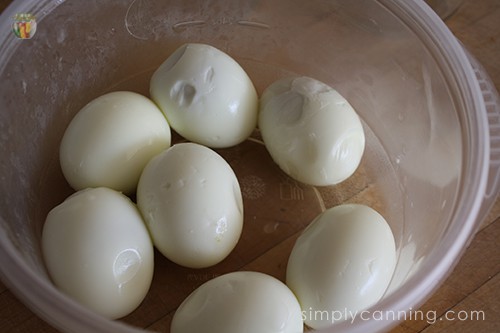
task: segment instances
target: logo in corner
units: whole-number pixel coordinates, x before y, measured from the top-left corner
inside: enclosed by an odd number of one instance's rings
[[[13,31],[16,37],[22,39],[29,39],[33,37],[36,31],[37,26],[35,17],[31,14],[27,13],[19,13],[14,16],[14,22],[12,26]]]

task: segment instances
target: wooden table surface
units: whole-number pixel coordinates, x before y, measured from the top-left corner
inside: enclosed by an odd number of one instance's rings
[[[442,332],[500,332],[500,199],[497,199],[494,207],[457,266],[443,285],[420,309],[429,316],[420,320],[408,320],[393,329],[391,333]],[[500,0],[466,0],[463,4],[446,22],[449,27],[468,49],[483,64],[499,91],[500,89]],[[35,315],[27,308],[0,282],[0,332],[58,332]],[[10,1],[0,0],[0,11],[4,9]]]

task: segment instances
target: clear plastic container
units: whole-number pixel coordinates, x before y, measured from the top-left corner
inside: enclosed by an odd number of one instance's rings
[[[14,1],[0,18],[0,277],[33,311],[61,330],[71,332],[139,332],[143,328],[166,327],[175,308],[190,291],[210,278],[229,271],[244,269],[259,270],[283,279],[290,247],[299,233],[321,210],[345,202],[361,202],[376,208],[388,221],[396,237],[398,260],[395,275],[383,299],[368,311],[389,314],[381,320],[357,318],[352,322],[339,323],[326,332],[365,332],[385,331],[404,318],[405,311],[418,308],[436,289],[452,270],[497,196],[499,186],[500,118],[498,94],[482,69],[465,51],[437,15],[421,1],[291,1],[287,0],[207,1],[34,1]],[[149,295],[136,312],[119,321],[109,321],[82,307],[58,291],[50,282],[40,254],[40,235],[46,213],[72,192],[62,176],[58,162],[58,146],[65,128],[75,113],[90,100],[106,92],[117,90],[131,90],[148,95],[149,77],[171,52],[185,42],[203,42],[220,48],[238,60],[253,80],[259,92],[276,79],[288,75],[306,75],[328,83],[345,96],[359,113],[367,132],[367,148],[360,167],[352,177],[338,186],[321,188],[306,186],[289,179],[273,164],[255,132],[252,138],[239,146],[218,151],[230,162],[239,178],[244,197],[245,225],[242,237],[236,249],[224,262],[210,269],[193,271],[181,268],[156,254],[155,278]],[[17,39],[11,31],[11,18],[17,13],[32,13],[37,19],[37,32],[30,40]]]

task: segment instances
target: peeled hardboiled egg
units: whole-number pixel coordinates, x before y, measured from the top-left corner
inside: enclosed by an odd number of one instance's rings
[[[304,183],[318,186],[333,185],[341,182],[353,174],[358,166],[362,157],[365,145],[365,137],[361,122],[355,111],[346,100],[335,90],[322,82],[306,77],[280,79],[269,86],[262,94],[258,124],[265,144],[271,156],[283,171],[293,178]]]
[[[273,277],[262,273],[246,271],[239,271],[217,277],[203,284],[187,297],[174,314],[171,325],[171,333],[189,333],[193,332],[220,333],[248,332],[269,333],[298,333],[303,332],[303,324],[300,305],[292,292],[280,281]]]
[[[142,302],[148,291],[153,277],[153,246],[147,230],[140,214],[134,203],[123,194],[107,188],[93,188],[78,191],[48,213],[43,229],[42,238],[42,251],[48,272],[54,283],[59,289],[83,305],[110,319],[120,318],[132,312]]]
[[[230,56],[216,48],[205,44],[185,44],[179,48],[156,70],[151,79],[150,86],[150,94],[165,114],[172,128],[186,139],[214,148],[221,148],[235,145],[243,141],[249,136],[256,126],[258,109],[258,96],[251,80],[241,66]]]
[[[138,206],[144,217],[155,245],[162,254],[177,264],[193,268],[210,267],[221,261],[230,253],[237,243],[241,234],[243,222],[243,208],[241,191],[236,176],[228,163],[219,155],[209,148],[195,143],[180,143],[173,146],[151,160],[145,168],[138,184],[137,197]]]
[[[349,314],[358,313],[375,304],[382,297],[388,286],[394,272],[396,261],[395,241],[389,225],[380,214],[368,206],[357,204],[346,204],[331,208],[322,213],[308,226],[295,243],[289,258],[286,275],[286,283],[297,297],[302,307],[305,323],[315,329],[321,329],[331,325],[337,321],[351,318],[339,318],[339,314]]]
[[[60,145],[60,162],[63,173],[67,181],[74,189],[78,190],[90,187],[108,187],[122,192],[131,193],[135,191],[142,170],[148,161],[157,154],[170,146],[171,135],[169,124],[161,111],[150,99],[133,92],[121,91],[106,94],[94,99],[77,113],[70,123],[65,132]]]

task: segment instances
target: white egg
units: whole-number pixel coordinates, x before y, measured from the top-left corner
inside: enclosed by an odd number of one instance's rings
[[[153,74],[150,84],[150,94],[165,114],[173,129],[188,140],[215,148],[229,147],[244,141],[256,127],[258,108],[258,96],[251,80],[241,66],[230,56],[214,47],[203,44],[186,44],[177,49]]]
[[[285,173],[297,180],[310,185],[322,186],[336,184],[346,179],[354,173],[359,164],[362,157],[365,145],[365,138],[363,129],[360,119],[352,107],[337,91],[325,84],[314,79],[306,77],[280,79],[271,85],[262,93],[259,118],[259,127],[267,149],[273,159]]]
[[[71,121],[64,134],[60,147],[60,162],[63,173],[67,181],[74,189],[78,190],[90,187],[108,187],[122,192],[131,193],[135,191],[142,170],[148,161],[157,154],[170,146],[171,135],[168,123],[161,111],[151,100],[137,93],[121,91],[106,94],[96,98],[79,111]]]
[[[43,229],[42,240],[42,251],[48,272],[54,283],[59,289],[83,305],[110,319],[120,318],[132,312],[142,301],[149,290],[153,274],[153,245],[138,209],[125,195],[107,188],[94,188],[78,191],[48,213]]]
[[[151,160],[145,168],[138,184],[137,197],[138,206],[144,217],[155,245],[161,253],[174,262],[187,267],[198,268],[211,266],[223,260],[233,249],[237,243],[241,234],[243,222],[243,207],[241,191],[236,176],[228,163],[219,155],[211,149],[195,143],[180,143],[173,146]]]
[[[360,312],[373,305],[382,297],[388,286],[394,272],[396,260],[395,242],[390,227],[382,216],[370,207],[357,204],[345,204],[328,209],[316,218],[297,240],[289,258],[286,276],[286,283],[297,297],[302,307],[305,323],[315,329],[321,329],[331,325],[336,321],[350,319],[349,314]]]
[[[203,284],[187,297],[177,310],[172,320],[171,327],[171,333],[188,333],[195,332],[218,333],[253,332],[264,333],[296,333],[303,332],[303,324],[300,306],[296,298],[285,284],[273,277],[262,273],[241,271],[226,274],[215,278]]]

